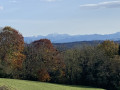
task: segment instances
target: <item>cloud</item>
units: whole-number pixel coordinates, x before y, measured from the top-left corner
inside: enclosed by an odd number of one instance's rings
[[[102,2],[95,4],[88,4],[80,5],[80,7],[85,8],[120,8],[120,1],[109,1],[107,2]]]
[[[15,0],[11,0],[8,2],[13,3],[17,3],[17,1]]]
[[[57,0],[46,0],[44,1],[51,2],[55,2]]]
[[[3,10],[3,6],[0,6],[0,10]]]
[[[60,0],[40,0],[43,1],[47,2],[51,2],[62,1]]]

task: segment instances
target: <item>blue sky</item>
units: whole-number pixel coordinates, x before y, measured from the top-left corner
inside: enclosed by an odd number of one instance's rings
[[[120,0],[0,0],[0,27],[9,26],[10,26],[20,31],[24,36],[41,35],[46,35],[52,33],[57,33],[64,34],[62,33],[74,35],[79,34],[81,35],[86,34],[106,34],[118,32],[120,31]]]

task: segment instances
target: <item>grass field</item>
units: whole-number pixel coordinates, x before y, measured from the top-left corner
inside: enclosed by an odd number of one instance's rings
[[[9,89],[12,90],[104,90],[102,89],[93,88],[80,86],[79,87],[75,86],[77,87],[73,86],[59,85],[55,84],[45,83],[40,82],[28,81],[22,80],[8,79],[2,79],[1,77],[0,82],[0,87],[6,88],[10,88],[8,89],[1,89],[0,90],[9,90]]]

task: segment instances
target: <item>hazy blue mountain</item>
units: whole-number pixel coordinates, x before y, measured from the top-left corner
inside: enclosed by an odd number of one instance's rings
[[[115,40],[114,41],[120,40],[120,32],[116,32],[118,33],[111,34],[107,34],[103,35],[97,34],[83,35],[75,35],[61,34],[49,34],[46,36],[42,36],[40,35],[36,36],[26,37],[24,38],[25,42],[29,43],[33,41],[41,39],[46,39],[44,38],[49,39],[54,43],[64,43],[71,42],[82,41],[86,41],[101,40],[109,40],[107,39],[111,40]]]

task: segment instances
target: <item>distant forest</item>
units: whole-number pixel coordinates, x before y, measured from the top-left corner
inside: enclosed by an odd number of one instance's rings
[[[56,83],[60,84],[79,85],[93,86],[94,87],[104,88],[108,90],[120,90],[120,47],[119,42],[109,41],[111,40],[101,41],[92,41],[88,42],[86,41],[82,42],[68,43],[58,44],[56,43],[52,44],[50,40],[46,39],[41,39],[33,42],[29,44],[25,43],[24,40],[23,36],[18,31],[13,28],[9,27],[4,27],[0,32],[0,78],[9,78],[27,80]]]

